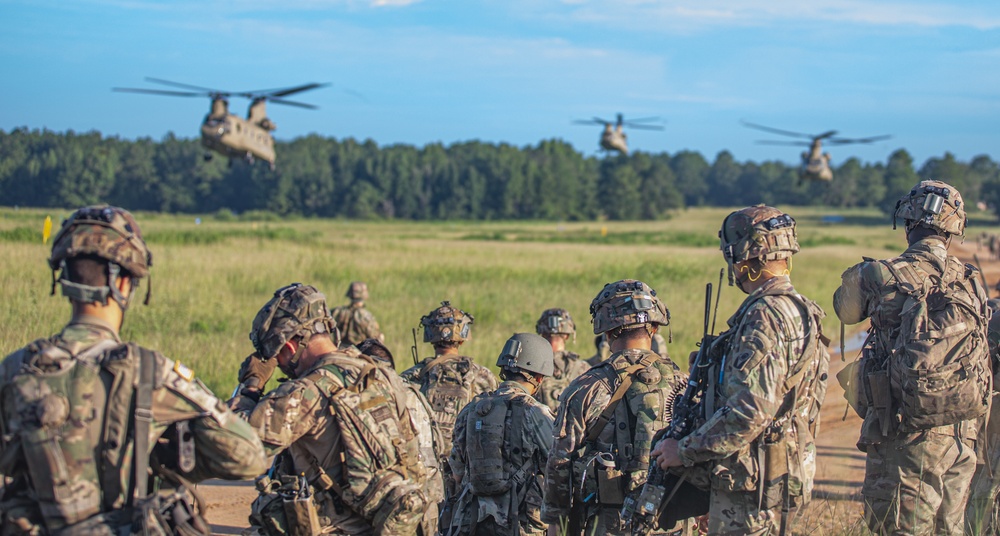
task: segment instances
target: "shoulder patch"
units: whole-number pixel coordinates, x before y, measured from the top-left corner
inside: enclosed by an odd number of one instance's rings
[[[174,372],[178,374],[181,378],[189,382],[194,379],[194,371],[184,365],[180,362],[176,361],[173,368]]]

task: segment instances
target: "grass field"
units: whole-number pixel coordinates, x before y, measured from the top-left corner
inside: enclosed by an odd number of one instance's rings
[[[192,367],[211,388],[224,397],[232,390],[240,362],[252,349],[247,336],[253,316],[278,287],[297,281],[314,285],[326,293],[332,306],[347,301],[342,296],[351,280],[367,281],[371,294],[368,305],[380,322],[401,370],[410,364],[411,328],[444,298],[474,315],[473,337],[462,350],[491,368],[503,341],[514,331],[531,331],[542,309],[565,306],[577,322],[579,335],[569,348],[587,357],[594,351],[587,306],[605,283],[623,278],[640,278],[657,290],[672,312],[670,352],[682,366],[701,334],[705,282],[718,283],[719,269],[725,267],[715,235],[728,209],[694,209],[676,213],[670,221],[565,223],[513,222],[483,223],[354,222],[335,220],[245,221],[204,216],[199,226],[193,216],[137,215],[154,255],[151,306],[135,304],[127,315],[122,336],[158,350]],[[42,221],[50,213],[57,225],[70,211],[0,209],[0,297],[5,305],[0,328],[0,354],[6,354],[32,340],[58,331],[68,318],[68,306],[62,296],[50,297],[51,278],[45,262],[50,248],[41,243]],[[797,221],[802,252],[794,257],[792,277],[797,289],[819,302],[830,315],[824,325],[829,336],[840,334],[830,303],[842,271],[865,255],[885,257],[904,248],[903,231],[893,231],[887,218],[874,211],[835,211],[799,207],[789,209]],[[717,332],[745,296],[733,286],[723,290]],[[986,214],[970,223],[970,237],[984,230],[998,231]],[[844,216],[840,224],[823,223],[829,213]],[[421,357],[430,356],[430,345],[418,344]]]

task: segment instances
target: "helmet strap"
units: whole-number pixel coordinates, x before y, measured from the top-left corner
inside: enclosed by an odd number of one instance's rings
[[[128,298],[119,291],[117,283],[122,270],[117,263],[108,262],[108,283],[107,287],[110,293],[111,298],[115,300],[119,305],[123,312],[127,310],[133,293],[131,287]],[[130,287],[132,282],[130,279]]]

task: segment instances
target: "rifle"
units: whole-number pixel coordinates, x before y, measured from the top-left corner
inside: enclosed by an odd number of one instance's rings
[[[710,350],[716,338],[714,334],[715,318],[709,324],[712,295],[712,283],[708,282],[706,288],[703,336],[690,373],[688,383],[682,396],[675,402],[670,424],[663,434],[657,439],[657,443],[665,438],[681,439],[692,433],[701,419],[704,409],[702,399],[711,379],[709,373],[712,358]],[[621,513],[622,526],[633,534],[647,534],[653,530],[665,505],[669,503],[684,482],[685,477],[681,476],[673,486],[668,495],[669,474],[651,460],[647,479],[638,495],[631,494],[625,499]],[[719,294],[716,294],[715,315],[717,317]],[[721,270],[719,286],[721,291],[721,278],[723,273]]]
[[[414,365],[417,365],[419,361],[418,358],[418,352],[416,334],[416,328],[412,328],[413,344],[411,348],[411,355]]]

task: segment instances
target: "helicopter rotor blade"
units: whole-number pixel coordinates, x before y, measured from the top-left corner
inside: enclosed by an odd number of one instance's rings
[[[211,94],[231,94],[231,92],[222,91],[210,88],[175,82],[157,78],[149,77],[145,77],[145,80],[152,82],[184,89],[202,91]]]
[[[318,109],[318,106],[310,104],[293,101],[279,98],[267,97],[266,100],[270,102],[280,104],[299,107],[309,109]]]
[[[762,145],[766,145],[799,146],[808,147],[812,144],[810,142],[800,141],[769,140],[757,140],[755,143]]]
[[[828,142],[834,145],[857,144],[866,144],[889,139],[893,136],[889,135],[880,135],[871,137],[854,139],[840,138],[831,138]]]
[[[592,118],[595,123],[606,124],[611,124],[615,121],[611,121],[600,118],[596,116]]]
[[[244,91],[236,94],[251,99],[263,97],[269,98],[274,97],[282,97],[297,93],[331,85],[330,83],[310,83],[288,88],[284,88]]]
[[[633,119],[629,119],[625,120],[625,124],[634,123],[638,123],[656,121],[662,121],[662,118],[658,116],[651,116],[653,117],[648,117]]]
[[[830,138],[835,135],[839,132],[835,130],[831,130],[824,133],[817,135],[812,138],[815,140],[820,140]]]
[[[571,123],[576,124],[584,125],[599,124],[604,124],[604,122],[602,121],[598,121],[593,119],[589,119],[587,120],[575,120]]]
[[[740,122],[743,126],[777,134],[795,137],[799,137],[811,139],[815,137],[814,136],[807,134],[773,128],[741,120]]]
[[[658,125],[633,124],[631,122],[625,122],[623,125],[631,129],[650,130],[660,131],[665,130],[665,127]]]
[[[152,94],[163,95],[187,97],[198,96],[198,97],[211,96],[211,94],[200,92],[186,92],[163,90],[150,89],[132,88],[122,88],[114,87],[111,91],[122,92]]]

